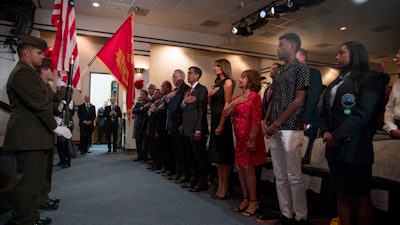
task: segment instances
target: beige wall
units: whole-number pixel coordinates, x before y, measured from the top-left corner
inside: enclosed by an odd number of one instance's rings
[[[229,60],[232,66],[233,78],[236,82],[237,81],[241,73],[245,70],[250,68],[260,70],[261,68],[261,60],[260,58],[244,56],[200,50],[178,47],[153,44],[151,45],[150,72],[150,82],[156,84],[158,88],[164,80],[168,80],[172,83],[172,74],[175,69],[181,69],[186,73],[190,66],[196,66],[202,69],[203,74],[199,81],[210,90],[215,81],[214,65],[214,61],[221,58],[225,58]],[[240,94],[240,90],[236,87],[234,95]]]

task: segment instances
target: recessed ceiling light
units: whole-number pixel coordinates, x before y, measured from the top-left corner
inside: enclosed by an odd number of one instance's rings
[[[339,28],[341,29],[339,30],[344,31],[348,29],[346,28],[348,27],[344,26]]]
[[[100,5],[99,3],[95,2],[92,4],[92,6],[97,7],[101,6]]]
[[[365,3],[369,1],[367,0],[351,0],[352,3],[356,5],[360,5]]]

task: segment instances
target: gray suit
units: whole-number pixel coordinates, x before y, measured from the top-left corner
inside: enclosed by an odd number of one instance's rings
[[[199,131],[206,136],[208,133],[207,113],[208,95],[208,91],[206,87],[198,83],[194,89],[192,90],[191,95],[196,97],[196,101],[192,103],[186,105],[182,103],[180,108],[183,108],[183,122],[184,132],[185,136],[193,137],[195,131]],[[187,91],[184,96],[187,97]]]

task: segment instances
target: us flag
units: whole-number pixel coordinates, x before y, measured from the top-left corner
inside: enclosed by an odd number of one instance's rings
[[[57,27],[56,37],[54,45],[52,57],[51,62],[51,68],[56,69],[59,73],[60,77],[66,84],[68,80],[68,76],[69,66],[72,58],[74,62],[72,81],[72,86],[77,89],[81,90],[80,72],[79,65],[79,60],[77,43],[76,32],[76,24],[74,8],[74,0],[55,0],[54,7],[51,20],[53,26]]]

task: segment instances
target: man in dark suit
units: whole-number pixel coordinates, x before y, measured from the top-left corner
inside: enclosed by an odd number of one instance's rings
[[[112,135],[113,152],[117,152],[117,143],[119,122],[118,120],[122,117],[122,113],[121,112],[120,107],[115,104],[116,100],[115,97],[111,97],[110,100],[110,105],[105,108],[104,115],[106,116],[105,125],[106,136],[108,148],[108,152],[111,152],[111,137]]]
[[[306,151],[302,159],[303,163],[308,164],[310,163],[313,144],[317,136],[319,127],[318,125],[320,112],[318,108],[318,104],[320,100],[320,97],[322,93],[322,83],[321,74],[319,70],[313,68],[309,68],[310,72],[310,76],[309,78],[310,82],[310,86],[307,90],[306,100],[305,104],[305,108],[303,113],[304,125],[304,135],[308,138],[308,142],[307,146]],[[306,65],[307,65],[307,51],[301,48],[296,52],[296,57],[298,61]]]
[[[17,163],[17,171],[23,175],[16,186],[12,198],[12,218],[6,225],[37,224],[51,224],[51,217],[40,218],[40,214],[37,209],[40,203],[39,199],[46,177],[46,165],[48,165],[48,159],[47,155],[51,152],[54,146],[54,137],[53,133],[63,136],[70,140],[72,136],[71,131],[65,127],[58,126],[55,120],[47,86],[41,79],[36,68],[42,64],[43,52],[47,48],[47,43],[43,40],[39,38],[27,35],[19,36],[17,51],[19,60],[9,77],[7,83],[7,93],[11,108],[10,118],[7,125],[4,141],[3,151],[11,151],[15,154],[15,158]]]
[[[90,96],[85,94],[84,99],[84,103],[78,106],[78,112],[80,131],[80,138],[79,151],[83,154],[90,153],[89,148],[91,144],[91,138],[94,127],[94,120],[96,116],[96,111],[95,106],[90,103]]]
[[[176,176],[173,178],[178,181],[182,176],[188,178],[190,174],[184,159],[185,147],[185,141],[183,133],[183,111],[179,104],[183,101],[185,92],[188,90],[189,86],[184,82],[185,78],[185,73],[181,70],[178,69],[173,72],[172,78],[175,88],[167,97],[168,105],[167,112],[167,121],[168,129],[171,135],[172,141],[172,147],[176,165]]]
[[[150,106],[147,114],[148,118],[146,133],[148,139],[149,147],[149,151],[151,159],[151,163],[148,169],[159,170],[161,170],[161,166],[162,166],[161,162],[160,147],[159,138],[157,137],[156,139],[157,123],[157,117],[156,113],[157,107],[161,104],[160,102],[162,95],[160,91],[160,89],[155,89],[154,93],[153,94],[152,101],[153,101]]]
[[[160,100],[159,105],[156,109],[156,117],[157,121],[156,128],[156,136],[159,142],[159,151],[161,155],[161,164],[163,168],[160,172],[163,176],[171,176],[175,175],[176,166],[172,150],[171,143],[171,137],[168,132],[167,125],[167,97],[171,93],[172,89],[172,84],[168,81],[164,81],[160,86],[160,93],[163,95]]]
[[[183,108],[183,127],[185,138],[185,144],[187,157],[189,164],[192,169],[192,179],[186,187],[190,187],[192,192],[202,191],[207,189],[208,163],[206,145],[207,138],[209,133],[208,128],[207,115],[208,93],[207,88],[199,83],[202,72],[200,68],[192,66],[189,69],[187,74],[190,87],[185,94],[185,98],[181,104],[181,108]]]
[[[97,121],[98,137],[97,144],[101,144],[101,141],[105,132],[104,131],[105,118],[106,118],[104,114],[105,107],[107,107],[108,103],[107,101],[104,101],[103,106],[98,109],[97,114]]]
[[[148,92],[145,90],[141,90],[137,101],[133,108],[132,113],[132,118],[135,119],[134,124],[134,136],[136,144],[137,156],[134,160],[135,161],[147,161],[148,157],[148,149],[144,148],[144,144],[143,142],[146,134],[147,122],[147,110],[149,109],[144,106],[149,102],[148,97]]]
[[[266,89],[264,92],[262,103],[262,117],[264,120],[266,113],[267,109],[271,99],[272,89],[272,84],[270,84]],[[270,72],[270,76],[273,82],[274,77],[277,72],[281,67],[281,64],[277,63],[273,63],[271,66]]]

